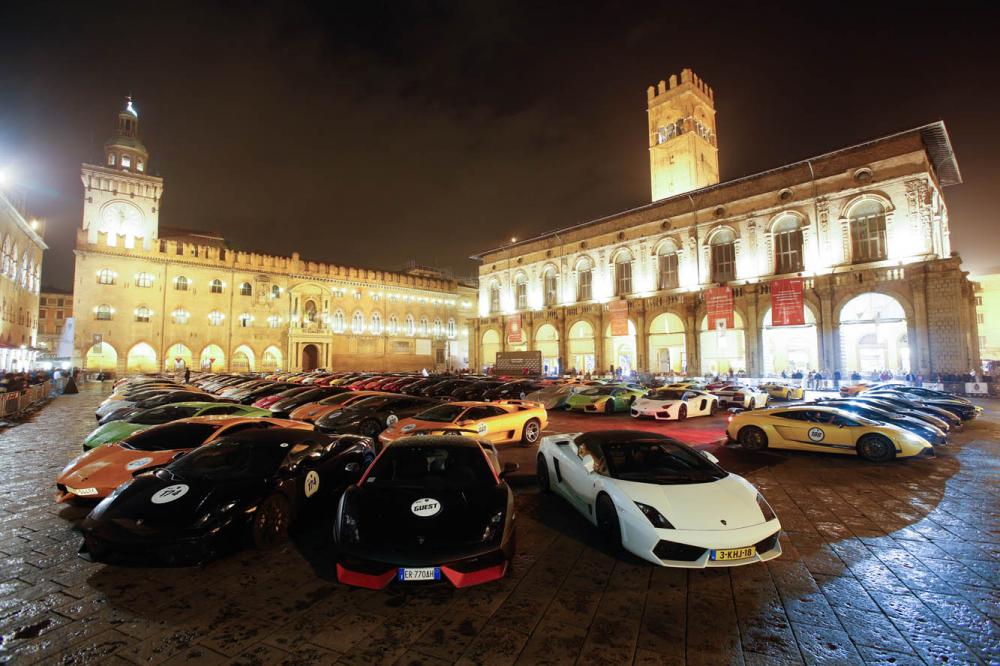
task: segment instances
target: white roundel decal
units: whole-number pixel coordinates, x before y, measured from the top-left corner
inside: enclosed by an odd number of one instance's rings
[[[408,425],[404,425],[401,429],[402,432],[409,432],[415,429],[415,424],[406,424]]]
[[[485,435],[488,430],[488,425],[485,423],[480,423],[476,425],[476,430],[479,435]]]
[[[145,466],[153,462],[153,458],[149,457],[144,457],[137,459],[130,462],[125,466],[127,471],[133,471]]]
[[[394,414],[391,414],[387,417],[386,422],[387,426],[391,426],[395,425],[398,421],[398,417]]]
[[[418,517],[431,517],[440,512],[441,508],[440,502],[431,498],[423,498],[415,501],[411,504],[411,512]]]
[[[305,479],[304,486],[304,493],[307,498],[311,497],[318,491],[320,483],[320,478],[317,472],[313,470],[308,472]]]
[[[151,502],[155,504],[165,504],[177,500],[188,492],[189,486],[185,484],[174,484],[160,490],[151,497]]]
[[[822,441],[824,439],[825,435],[824,431],[818,427],[814,427],[809,429],[808,436],[811,441],[818,442]]]

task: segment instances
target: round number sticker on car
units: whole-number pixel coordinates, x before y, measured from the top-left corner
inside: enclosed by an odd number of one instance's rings
[[[415,424],[407,424],[401,428],[402,433],[403,432],[409,432],[415,429]]]
[[[808,433],[807,433],[810,440],[815,442],[819,442],[823,440],[825,436],[825,432],[820,427],[814,427],[809,429]]]
[[[144,457],[137,459],[130,462],[125,466],[127,471],[133,471],[143,467],[153,462],[153,458],[149,457]]]
[[[476,427],[476,432],[480,435],[485,435],[488,430],[488,425],[485,423],[479,423]]]
[[[304,493],[307,498],[311,497],[318,491],[320,484],[320,478],[317,472],[311,469],[305,477],[304,488]]]
[[[185,495],[189,491],[189,486],[185,484],[174,484],[160,490],[155,493],[151,498],[151,502],[155,504],[165,504],[176,500]]]
[[[398,418],[395,414],[390,414],[386,419],[386,424],[391,427],[397,423],[399,419]]]
[[[441,509],[441,505],[439,501],[431,498],[422,498],[415,501],[411,504],[411,512],[418,517],[431,517],[439,513]]]

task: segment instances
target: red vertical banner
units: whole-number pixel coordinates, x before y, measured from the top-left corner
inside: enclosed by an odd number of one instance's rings
[[[798,278],[774,280],[771,284],[771,310],[772,326],[791,326],[804,325],[804,309],[803,280]]]
[[[521,315],[519,314],[508,316],[507,321],[507,339],[508,343],[522,343],[522,328]]]
[[[626,300],[616,300],[609,303],[611,334],[613,336],[626,336],[629,334],[628,325],[628,304]]]
[[[708,330],[729,330],[734,328],[734,299],[732,289],[728,287],[715,287],[707,290],[705,295],[708,323]]]

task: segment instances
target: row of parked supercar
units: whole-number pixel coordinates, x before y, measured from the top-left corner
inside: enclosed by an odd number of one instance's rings
[[[947,444],[949,433],[978,416],[982,410],[967,399],[940,391],[899,384],[873,387],[862,392],[849,392],[843,397],[820,398],[808,403],[753,412],[738,413],[728,419],[727,436],[730,443],[737,443],[745,449],[757,451],[768,448],[803,450],[859,456],[872,462],[886,462],[896,458],[934,455],[934,447]]]

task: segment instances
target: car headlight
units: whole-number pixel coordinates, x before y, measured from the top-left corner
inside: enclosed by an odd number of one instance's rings
[[[502,524],[503,518],[503,512],[499,511],[490,518],[482,535],[482,541],[487,542],[493,539],[497,532],[497,528]]]
[[[238,506],[238,501],[233,501],[220,507],[209,511],[200,517],[195,523],[195,527],[201,527],[226,515]]]
[[[675,529],[673,525],[656,509],[649,505],[638,502],[635,502],[636,505],[654,527],[661,529]]]
[[[758,492],[756,496],[756,501],[758,506],[761,510],[766,523],[767,522],[776,518],[776,515],[763,496]]]

